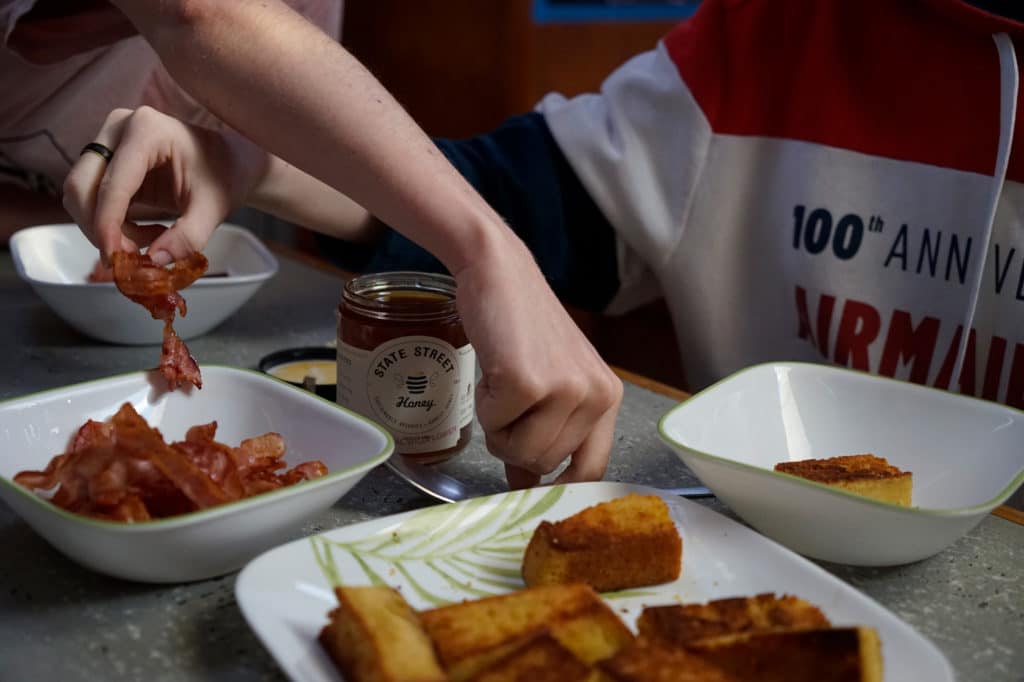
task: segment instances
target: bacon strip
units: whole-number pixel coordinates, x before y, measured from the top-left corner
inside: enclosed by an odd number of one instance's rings
[[[177,335],[170,321],[166,321],[164,327],[164,334],[160,366],[161,372],[168,382],[170,388],[174,391],[180,383],[191,383],[201,390],[202,382],[200,368],[184,342]]]
[[[112,255],[113,277],[115,284],[125,296],[146,308],[154,319],[165,321],[160,368],[171,390],[175,390],[181,383],[191,383],[198,388],[202,387],[201,373],[197,363],[173,328],[173,322],[176,312],[184,317],[187,313],[186,301],[178,292],[199,279],[208,267],[208,260],[200,253],[196,253],[165,268],[154,264],[148,254],[116,252]]]
[[[117,445],[130,455],[142,459],[147,459],[188,498],[200,509],[222,504],[230,499],[209,477],[204,475],[184,454],[167,445],[159,432],[148,425],[145,421],[127,402],[114,417],[113,421],[117,435]]]

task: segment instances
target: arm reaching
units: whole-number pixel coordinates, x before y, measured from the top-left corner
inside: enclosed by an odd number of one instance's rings
[[[547,286],[530,252],[458,173],[375,79],[345,50],[276,0],[221,2],[213,0],[115,0],[154,47],[178,82],[218,117],[263,148],[342,193],[437,256],[458,281],[458,308],[484,374],[477,391],[477,409],[490,451],[505,461],[512,486],[532,485],[571,456],[562,481],[600,479],[607,464],[622,387]],[[114,160],[96,186],[94,209],[83,203],[82,214],[105,253],[133,234],[130,225],[124,237],[125,211],[134,191],[132,178],[148,172],[140,161],[127,176],[114,175],[125,140],[119,141]],[[175,226],[155,239],[150,249],[165,249],[175,259],[203,246],[209,234],[190,227],[187,212]],[[187,195],[207,223],[231,201],[215,194],[199,202]],[[76,167],[103,161],[82,157]]]
[[[266,171],[253,188],[246,201],[249,205],[290,222],[333,237],[355,242],[372,240],[381,230],[382,226],[367,210],[342,193],[276,156],[269,155]]]
[[[347,51],[278,0],[221,2],[217,0],[118,0],[116,2],[151,43],[176,81],[212,113],[261,147],[344,193],[384,222],[395,227],[437,255],[454,274],[481,251],[477,246],[503,230],[501,220],[458,174],[385,89]],[[117,217],[97,214],[98,231],[114,230]]]

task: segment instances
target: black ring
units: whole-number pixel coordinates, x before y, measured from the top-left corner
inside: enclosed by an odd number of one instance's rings
[[[103,158],[107,162],[111,162],[113,155],[113,151],[101,143],[95,142],[90,142],[83,147],[80,155],[89,152],[93,152]]]

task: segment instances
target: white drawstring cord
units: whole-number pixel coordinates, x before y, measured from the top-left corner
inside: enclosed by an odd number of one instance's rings
[[[999,143],[985,232],[981,247],[981,260],[976,270],[972,284],[972,294],[968,302],[967,313],[963,325],[957,357],[952,374],[950,390],[959,392],[960,376],[968,347],[979,298],[993,230],[995,217],[1006,175],[1015,128],[1016,109],[1019,80],[1019,71],[1013,42],[1006,33],[993,34],[999,56],[1000,70],[1000,126]]]

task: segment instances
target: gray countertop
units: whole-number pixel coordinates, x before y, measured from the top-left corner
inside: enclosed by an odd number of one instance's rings
[[[183,585],[141,585],[107,578],[83,569],[51,548],[0,501],[0,680],[280,680],[284,676],[245,622],[233,598],[235,575]],[[991,515],[965,537],[934,558],[897,568],[871,569],[822,564],[825,569],[877,600],[932,640],[946,654],[961,680],[1024,682],[1024,526]],[[14,272],[8,252],[0,253],[0,400],[44,389],[154,366],[160,353],[157,347],[118,347],[90,341],[61,322]],[[236,314],[212,333],[188,343],[198,361],[253,368],[263,355],[286,347],[327,344],[334,340],[334,312],[342,287],[338,277],[282,256],[280,273]],[[664,487],[696,484],[696,479],[658,439],[654,424],[675,401],[634,385],[627,385],[613,461],[605,478]],[[296,533],[296,537],[433,503],[382,467],[373,471],[334,506]],[[484,492],[502,490],[501,468],[487,454],[478,428],[472,444],[457,466]],[[721,503],[713,499],[700,502],[735,518]]]

